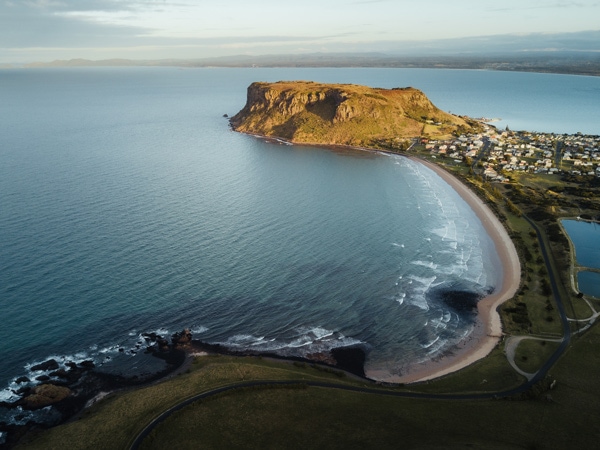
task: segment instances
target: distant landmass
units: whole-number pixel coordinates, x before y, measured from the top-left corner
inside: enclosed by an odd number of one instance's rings
[[[149,60],[117,59],[96,60],[82,59],[58,60],[50,62],[41,62],[18,65],[27,68],[62,67],[142,66],[209,67],[369,67],[392,68],[434,68],[520,71],[587,75],[600,76],[600,52],[546,51],[529,51],[527,52],[510,52],[472,53],[441,55],[433,55],[426,53],[422,55],[396,55],[381,53],[321,53],[249,56],[245,55],[230,56],[196,59],[171,59]],[[12,66],[4,64],[1,68],[8,68]]]
[[[407,139],[418,137],[440,138],[451,135],[479,131],[482,125],[470,119],[449,114],[435,107],[422,91],[414,88],[381,89],[349,84],[325,84],[306,81],[284,81],[275,83],[256,82],[249,85],[246,106],[229,121],[236,131],[284,139],[298,143],[395,148],[401,149],[407,145]]]

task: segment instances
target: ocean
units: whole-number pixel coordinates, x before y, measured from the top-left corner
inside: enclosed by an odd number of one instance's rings
[[[501,273],[491,240],[470,208],[442,179],[422,165],[399,156],[275,144],[230,131],[227,118],[245,106],[247,86],[253,81],[304,80],[362,84],[384,88],[411,86],[422,89],[439,108],[458,114],[499,118],[498,127],[567,133],[598,133],[595,119],[600,98],[600,78],[499,72],[405,69],[249,69],[85,68],[0,71],[0,237],[0,302],[3,325],[0,330],[0,401],[14,401],[18,376],[34,377],[31,366],[54,357],[61,365],[92,359],[100,371],[145,374],[161,367],[161,361],[141,356],[142,333],[154,331],[167,336],[188,326],[196,339],[237,348],[300,356],[340,347],[358,345],[367,350],[367,368],[398,374],[414,363],[439,356],[470,333],[474,316],[447,300],[453,291],[481,297],[498,285]],[[0,407],[0,419],[24,422],[33,416],[24,413],[16,418]]]

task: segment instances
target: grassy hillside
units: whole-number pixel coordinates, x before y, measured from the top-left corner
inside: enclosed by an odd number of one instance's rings
[[[477,131],[480,127],[476,122],[441,111],[419,90],[412,88],[382,89],[346,84],[325,84],[303,81],[294,82],[254,83],[248,87],[247,105],[231,119],[232,126],[237,131],[287,139],[299,143],[362,146],[374,148],[401,148],[409,139],[417,137],[430,137],[435,138]]]
[[[145,449],[160,448],[417,448],[543,449],[594,448],[600,436],[598,429],[600,390],[595,380],[599,356],[595,350],[600,343],[600,328],[595,327],[579,339],[553,370],[552,379],[556,380],[554,389],[512,399],[468,400],[436,400],[401,398],[304,386],[242,389],[197,402],[185,408],[157,427],[141,446]],[[24,440],[18,449],[47,449],[128,448],[136,434],[156,415],[186,397],[220,386],[248,380],[318,380],[359,386],[368,384],[301,364],[292,364],[253,358],[221,357],[199,357],[188,372],[166,382],[106,398],[90,409],[79,419]],[[491,380],[499,368],[501,350],[498,355],[440,380],[397,389],[403,391],[456,392],[475,392],[488,389],[482,379]],[[507,385],[513,385],[518,379],[512,379]]]

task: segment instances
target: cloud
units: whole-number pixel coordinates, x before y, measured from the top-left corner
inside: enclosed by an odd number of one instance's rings
[[[524,3],[517,5],[508,7],[502,6],[493,6],[489,8],[490,11],[503,12],[510,12],[512,13],[520,11],[535,10],[567,9],[592,9],[600,7],[600,2],[578,1],[559,1],[551,3],[545,2],[542,4],[535,4],[533,5]]]
[[[126,26],[97,22],[84,17],[70,16],[72,12],[101,11],[121,12],[133,8],[133,4],[106,0],[84,1],[29,0],[21,2],[6,1],[0,4],[2,11],[0,15],[0,47],[31,47],[36,46],[47,47],[113,45],[152,32],[152,30],[144,27]],[[127,4],[124,9],[122,4]]]
[[[397,49],[450,52],[460,48],[458,37],[528,31],[527,37],[539,30],[571,31],[574,23],[583,30],[587,22],[568,20],[550,23],[550,16],[536,13],[536,20],[524,18],[523,10],[532,8],[561,9],[560,18],[575,14],[563,8],[570,6],[579,11],[579,16],[593,17],[580,8],[597,8],[599,1],[571,0],[538,1],[527,3],[509,0],[500,7],[479,3],[477,8],[466,8],[463,0],[454,3],[438,0],[413,1],[401,4],[390,0],[354,0],[350,3],[339,0],[307,0],[293,5],[275,0],[263,0],[259,7],[244,0],[228,0],[227,4],[213,0],[0,0],[0,60],[13,61],[42,60],[97,57],[154,58],[176,57],[191,58],[232,54],[239,49],[256,54],[297,52],[301,49],[330,49],[334,51],[393,51]],[[593,38],[570,38],[570,46],[594,46]],[[488,40],[480,48],[497,49],[501,41],[511,43],[508,39]],[[424,8],[433,12],[423,18],[406,21],[406,14],[422,13]],[[530,38],[530,43],[542,47],[541,37]],[[470,46],[478,47],[475,37]],[[560,41],[551,46],[559,49]],[[320,14],[312,14],[320,8]]]

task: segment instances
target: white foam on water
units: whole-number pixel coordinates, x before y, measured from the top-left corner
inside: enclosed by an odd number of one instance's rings
[[[421,347],[424,349],[428,349],[432,346],[437,342],[440,340],[440,336],[437,336],[434,340],[429,343],[425,344],[421,344]]]
[[[250,335],[242,334],[238,334],[230,337],[226,340],[224,344],[230,346],[242,347],[248,345],[253,345],[264,340],[264,336],[257,337]]]
[[[20,406],[10,411],[10,415],[5,416],[9,425],[25,425],[30,422],[44,423],[45,422],[55,422],[61,419],[60,418],[61,414],[55,410],[52,406],[50,406],[37,410],[31,411],[25,410]]]
[[[4,402],[11,403],[19,399],[20,397],[13,392],[13,389],[17,389],[17,385],[13,382],[6,388],[2,390],[0,390],[0,402]]]
[[[115,344],[116,345],[112,345],[105,347],[104,347],[98,351],[99,354],[104,355],[111,353],[118,352],[120,346]]]
[[[277,338],[267,339],[250,335],[236,335],[229,338],[223,342],[218,342],[222,345],[240,350],[253,350],[265,352],[275,352],[285,356],[295,356],[302,357],[311,353],[328,351],[335,348],[359,344],[362,344],[362,341],[347,337],[340,333],[323,327],[300,327],[293,330],[295,335],[287,338]]]
[[[445,322],[440,318],[432,318],[431,321],[432,326],[436,329],[439,329],[444,330],[448,327],[447,322]]]
[[[168,329],[162,327],[155,330],[147,331],[142,332],[145,334],[151,334],[153,333],[159,336],[166,337],[171,335],[173,333],[168,330]],[[141,338],[142,333],[140,333],[136,335],[139,335]],[[130,334],[131,337],[135,334]]]
[[[255,342],[249,345],[254,346],[259,346],[271,343],[271,342],[275,342],[276,340],[275,338],[269,339],[261,338],[263,339],[259,339]]]
[[[411,264],[426,267],[432,269],[437,269],[438,265],[431,261],[425,261],[415,260],[417,261],[412,261]]]
[[[308,336],[303,336],[294,340],[288,344],[289,347],[296,348],[307,346],[313,343],[313,339],[312,339]]]
[[[431,357],[432,356],[436,354],[441,350],[446,347],[448,341],[449,340],[445,339],[438,338],[427,347],[427,355]]]
[[[190,330],[193,335],[196,334],[201,334],[206,332],[210,329],[209,328],[202,326],[194,326],[196,327],[192,327]]]
[[[437,285],[433,283],[437,280],[437,276],[427,277],[421,277],[414,275],[410,275],[407,284],[411,286],[406,286],[407,295],[405,299],[406,303],[417,307],[425,311],[429,310],[429,305],[426,298],[426,294],[431,287]]]
[[[393,296],[393,300],[397,302],[401,305],[404,303],[406,297],[406,293],[401,293],[394,297]]]
[[[314,327],[316,328],[311,328],[308,332],[309,335],[313,335],[317,339],[323,339],[334,335],[334,331],[328,330],[324,328],[320,327]]]

